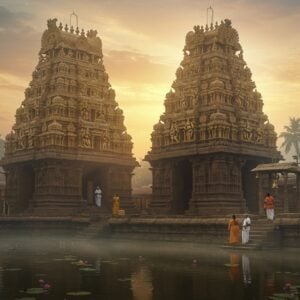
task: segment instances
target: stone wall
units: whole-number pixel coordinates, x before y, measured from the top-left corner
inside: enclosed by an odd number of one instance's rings
[[[89,225],[89,220],[84,218],[80,219],[75,219],[63,217],[5,217],[0,219],[0,234],[2,237],[6,237],[10,235],[18,235],[26,233],[29,237],[33,234],[48,236],[54,235],[55,236],[62,236],[66,235],[70,236],[74,235],[85,228]]]
[[[227,242],[228,235],[227,226],[228,218],[216,218],[218,219],[210,218],[186,218],[182,217],[172,218],[147,217],[149,218],[110,218],[109,223],[111,233],[111,237],[115,238],[132,239],[158,240],[165,241],[171,241],[194,242],[203,243],[222,244]]]

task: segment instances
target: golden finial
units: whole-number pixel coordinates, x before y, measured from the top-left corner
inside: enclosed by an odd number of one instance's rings
[[[207,8],[207,20],[206,24],[208,25],[209,24],[213,24],[214,20],[214,11],[212,7],[210,6],[211,7]]]
[[[70,28],[72,25],[72,17],[74,16],[76,20],[76,26],[78,29],[78,16],[79,15],[75,14],[74,10],[70,15]]]

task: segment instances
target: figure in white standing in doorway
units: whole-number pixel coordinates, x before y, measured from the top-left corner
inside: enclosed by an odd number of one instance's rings
[[[101,204],[102,192],[99,186],[98,185],[94,193],[95,197],[95,203],[97,207],[101,207]]]
[[[250,230],[251,222],[249,215],[247,214],[243,221],[242,226],[242,244],[247,244],[249,241]]]

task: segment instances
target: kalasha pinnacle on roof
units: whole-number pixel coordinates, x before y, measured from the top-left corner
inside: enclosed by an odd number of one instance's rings
[[[225,204],[226,198],[236,202],[236,206],[242,206],[241,166],[237,165],[237,158],[244,161],[246,166],[251,161],[254,165],[261,161],[266,162],[279,159],[280,155],[276,148],[276,134],[266,115],[262,112],[263,104],[261,94],[257,92],[255,84],[252,80],[252,75],[243,58],[243,52],[237,31],[231,25],[231,21],[227,19],[218,24],[202,27],[196,25],[193,31],[187,32],[184,50],[184,57],[176,73],[176,78],[169,93],[167,93],[164,103],[165,111],[154,128],[152,135],[152,149],[145,158],[153,165],[153,186],[154,200],[151,205],[163,206],[160,199],[167,199],[168,205],[175,210],[181,206],[183,210],[191,209],[199,212],[201,205],[205,202],[223,198]],[[191,201],[187,200],[184,205],[176,203],[175,173],[173,160],[193,159],[198,159],[201,167],[192,162],[194,181],[190,193]],[[159,166],[162,178],[156,182],[155,178],[158,172],[155,166]],[[171,194],[170,198],[159,193],[167,190]],[[223,165],[217,161],[222,157],[224,161]],[[204,161],[211,161],[210,165],[205,166]],[[224,179],[224,186],[217,185]],[[233,179],[235,171],[239,179]],[[238,180],[235,188],[232,180]],[[217,168],[215,176],[212,168]],[[224,168],[224,175],[220,174]]]
[[[2,163],[8,172],[8,181],[7,185],[12,208],[18,208],[32,206],[51,206],[53,202],[63,205],[79,205],[84,199],[93,202],[93,190],[97,184],[103,188],[107,202],[115,191],[129,201],[131,190],[130,182],[131,172],[136,163],[132,155],[132,145],[131,136],[126,132],[123,113],[115,99],[115,92],[111,87],[103,64],[102,43],[95,30],[83,31],[76,27],[61,24],[57,27],[57,19],[50,19],[47,24],[49,28],[43,33],[39,57],[39,61],[32,75],[32,80],[25,92],[25,97],[16,113],[16,122],[11,133],[7,136],[5,157]],[[19,197],[15,191],[20,190],[25,187],[22,178],[25,168],[28,174],[32,174],[33,188],[24,195]],[[109,180],[108,176],[114,176],[121,180]],[[19,181],[12,182],[16,177],[20,177]]]

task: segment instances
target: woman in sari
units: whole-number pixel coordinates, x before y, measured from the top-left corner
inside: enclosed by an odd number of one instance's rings
[[[113,198],[113,202],[112,211],[113,216],[117,216],[119,215],[120,203],[120,199],[118,195],[119,194],[115,194]]]
[[[240,232],[239,224],[236,219],[236,217],[234,214],[229,222],[228,227],[228,231],[230,232],[229,239],[229,244],[235,244],[239,243],[239,230]]]

